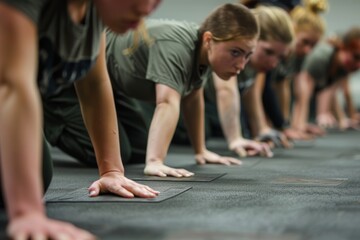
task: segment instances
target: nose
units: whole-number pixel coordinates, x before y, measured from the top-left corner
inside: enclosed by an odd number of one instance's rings
[[[308,54],[311,50],[312,49],[311,46],[305,46],[303,52],[305,53],[303,54]]]
[[[248,61],[248,59],[247,61],[244,57],[243,59],[241,59],[237,62],[235,68],[236,66],[237,71],[241,71],[245,68],[246,64]]]
[[[139,2],[137,8],[138,13],[142,16],[146,16],[148,15],[157,7],[161,0],[142,0],[140,4]]]
[[[269,61],[269,66],[272,70],[273,69],[278,65],[279,61],[279,59],[275,58]]]

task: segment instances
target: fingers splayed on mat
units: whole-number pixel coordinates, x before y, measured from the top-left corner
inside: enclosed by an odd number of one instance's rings
[[[150,176],[167,177],[169,177],[167,176],[180,178],[185,177],[190,177],[194,175],[195,174],[191,172],[186,170],[187,169],[181,169],[169,167],[165,165],[161,162],[150,162],[152,163],[147,163],[145,168],[144,170],[144,174]]]
[[[217,154],[213,152],[206,150],[199,154],[196,154],[195,156],[196,162],[201,165],[208,164],[206,163],[215,164],[221,164],[230,166],[231,165],[240,165],[243,163],[239,160],[231,157],[224,157]]]
[[[105,193],[111,193],[127,198],[139,197],[148,198],[153,198],[157,196],[159,192],[145,185],[140,184],[133,181],[125,177],[122,173],[114,172],[106,172],[108,173],[102,174],[101,178],[93,183],[89,188],[89,196],[94,197],[100,194]]]

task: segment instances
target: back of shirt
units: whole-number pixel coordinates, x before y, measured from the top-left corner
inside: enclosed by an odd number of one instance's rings
[[[136,49],[130,54],[124,54],[124,50],[134,45],[134,33],[130,32],[124,35],[117,35],[111,32],[107,32],[107,60],[109,72],[115,91],[121,91],[129,96],[144,100],[151,101],[155,101],[155,83],[163,84],[175,90],[182,96],[188,95],[193,89],[201,87],[204,80],[203,74],[199,72],[199,59],[198,54],[200,45],[197,25],[185,22],[166,20],[150,20],[146,22],[146,30],[153,42],[150,45],[142,39]]]
[[[98,16],[92,1],[88,2],[86,14],[84,21],[78,24],[73,22],[68,13],[67,1],[55,0],[20,0],[14,1],[8,0],[4,0],[6,3],[11,5],[22,12],[34,22],[38,29],[39,43],[39,58],[38,81],[40,90],[44,98],[49,98],[57,94],[64,88],[71,85],[74,81],[83,78],[95,62],[99,51],[99,46],[102,32],[104,28]]]

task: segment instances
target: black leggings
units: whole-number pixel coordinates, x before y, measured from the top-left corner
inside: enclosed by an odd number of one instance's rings
[[[83,120],[80,105],[75,91],[72,87],[65,90],[57,96],[47,100],[43,101],[45,129],[45,134],[50,144],[57,147],[74,158],[88,166],[96,167],[97,165],[95,154],[92,144]],[[135,163],[144,163],[146,151],[148,130],[147,122],[143,119],[141,107],[137,101],[118,92],[114,92],[118,123],[121,153],[122,160],[124,164]],[[99,119],[101,122],[101,115]]]

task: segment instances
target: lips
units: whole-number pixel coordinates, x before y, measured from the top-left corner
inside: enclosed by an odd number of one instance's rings
[[[139,26],[140,21],[138,20],[134,21],[128,21],[124,22],[124,25],[128,27],[126,28],[130,28],[133,29],[137,28],[138,24]]]

